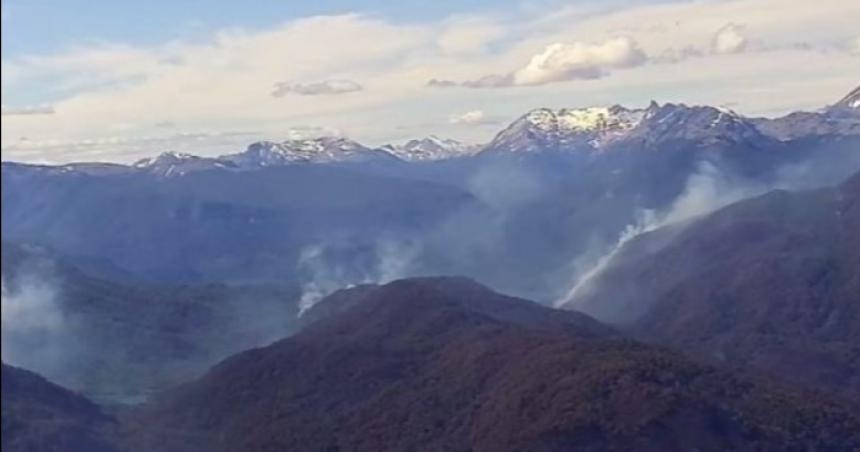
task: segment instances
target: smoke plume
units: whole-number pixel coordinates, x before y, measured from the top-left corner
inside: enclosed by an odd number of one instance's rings
[[[11,283],[5,275],[0,283],[0,304],[2,304],[2,360],[7,363],[36,371],[43,374],[57,376],[59,381],[63,381],[63,371],[76,342],[69,331],[69,320],[62,311],[56,290],[47,280],[32,276],[20,276]]]
[[[569,290],[553,304],[557,307],[575,305],[577,299],[584,293],[591,289],[595,280],[604,272],[627,243],[641,235],[668,225],[681,223],[716,210],[739,200],[765,192],[768,187],[747,181],[741,181],[724,173],[719,167],[709,161],[701,161],[695,172],[688,178],[683,191],[668,208],[658,212],[645,209],[639,211],[635,216],[635,220],[624,228],[614,243],[586,263],[578,262],[580,271],[576,272]]]
[[[371,249],[356,248],[347,243],[335,242],[310,246],[302,250],[297,265],[299,272],[302,276],[301,293],[299,300],[299,317],[326,296],[340,289],[352,287],[359,284],[382,284],[409,276],[412,266],[418,257],[421,249],[420,243],[413,241],[399,241],[387,239],[377,241]]]

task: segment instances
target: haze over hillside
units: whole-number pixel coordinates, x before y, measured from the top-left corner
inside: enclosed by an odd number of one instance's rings
[[[129,166],[96,163],[56,166],[3,163],[4,308],[11,320],[4,322],[4,357],[101,401],[135,401],[197,375],[226,355],[292,334],[318,300],[344,287],[424,275],[465,275],[512,294],[554,305],[576,296],[631,236],[662,225],[679,223],[735,201],[777,188],[802,188],[833,185],[860,168],[856,112],[843,101],[805,118],[839,126],[791,139],[765,134],[757,121],[723,109],[656,103],[642,110],[619,107],[529,111],[484,147],[410,159],[387,149],[373,150],[343,138],[252,144],[246,152],[214,160],[170,153]],[[614,295],[585,310],[612,322],[601,314],[626,298]],[[413,156],[419,147],[459,146],[436,138],[409,144]],[[638,281],[628,289],[636,302],[649,300]],[[27,352],[39,343],[43,353]],[[794,121],[792,115],[770,121]]]
[[[860,172],[839,186],[797,193],[776,191],[732,205],[687,224],[671,226],[638,236],[624,245],[611,262],[568,307],[582,310],[604,321],[624,325],[643,336],[702,354],[720,362],[757,368],[788,379],[857,397],[860,393],[856,355],[857,333],[860,329],[860,278],[860,237]]]
[[[62,0],[2,0],[2,112],[0,142],[0,301],[2,305],[2,452],[419,451],[521,452],[860,451],[860,34],[860,1],[787,2],[783,0],[473,1],[225,1],[157,0],[86,5]]]
[[[123,450],[199,451],[293,449],[426,450],[471,448],[477,450],[662,450],[746,450],[807,448],[825,450],[849,450],[860,445],[860,422],[850,404],[701,365],[662,349],[633,342],[581,314],[550,309],[525,300],[503,296],[464,278],[418,278],[339,292],[318,304],[329,312],[294,337],[229,358],[200,378],[105,422],[113,425],[70,424],[69,435],[99,434],[95,439]],[[29,431],[4,430],[4,446],[16,450],[32,436]],[[4,387],[4,411],[10,396],[19,404],[40,403],[34,394]]]

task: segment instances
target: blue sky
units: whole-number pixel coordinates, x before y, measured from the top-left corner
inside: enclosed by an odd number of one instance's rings
[[[203,38],[208,31],[230,27],[263,28],[275,26],[291,19],[308,16],[360,12],[399,21],[424,21],[442,18],[454,13],[463,14],[491,9],[519,8],[522,4],[513,0],[451,0],[429,1],[337,0],[316,1],[302,0],[248,0],[244,1],[192,0],[113,1],[95,2],[88,0],[9,0],[2,2],[4,13],[13,18],[3,26],[2,52],[5,56],[12,57],[29,53],[56,51],[70,44],[105,41],[121,41],[131,44],[154,44],[172,39]]]
[[[240,150],[252,140],[339,133],[373,146],[431,134],[483,143],[516,117],[536,107],[578,107],[619,103],[636,107],[653,100],[729,106],[743,113],[769,115],[824,106],[857,85],[860,72],[860,3],[855,0],[818,0],[814,3],[779,0],[499,0],[395,2],[389,1],[165,1],[3,0],[2,73],[2,159],[54,162],[77,160],[130,161],[170,149],[209,155]]]

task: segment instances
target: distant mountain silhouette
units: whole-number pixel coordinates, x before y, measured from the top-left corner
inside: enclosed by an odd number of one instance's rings
[[[795,124],[792,116],[759,120],[719,107],[653,103],[645,108],[610,107],[535,109],[515,121],[481,150],[434,137],[376,150],[340,136],[253,144],[245,152],[214,158],[167,152],[129,166],[93,163],[48,166],[2,162],[2,235],[4,240],[45,245],[61,254],[109,264],[139,280],[169,284],[232,283],[257,282],[302,285],[302,256],[319,249],[336,254],[337,267],[350,276],[335,286],[419,275],[457,274],[472,277],[505,292],[545,302],[557,299],[569,281],[571,261],[597,244],[613,240],[643,210],[662,210],[672,205],[703,166],[712,167],[732,185],[799,188],[827,185],[860,169],[860,120],[850,96],[819,112],[800,112],[804,125]],[[379,249],[383,243],[414,246],[405,269],[383,278],[362,271],[387,265],[383,257],[401,258]]]

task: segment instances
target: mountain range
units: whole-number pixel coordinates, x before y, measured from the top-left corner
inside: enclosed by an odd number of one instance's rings
[[[47,166],[3,162],[3,238],[10,241],[39,244],[63,254],[104,260],[142,278],[179,282],[272,281],[297,272],[295,264],[310,248],[352,249],[359,259],[379,261],[380,247],[413,248],[421,257],[404,261],[409,274],[464,273],[506,291],[546,301],[557,296],[539,288],[558,285],[565,276],[556,273],[595,242],[609,241],[633,221],[635,211],[667,209],[704,166],[716,168],[721,178],[762,191],[774,187],[803,187],[832,184],[860,168],[856,147],[859,117],[851,96],[819,112],[804,114],[825,125],[838,120],[838,128],[819,128],[799,139],[785,139],[763,132],[757,121],[720,108],[653,103],[643,110],[620,107],[529,111],[480,149],[436,137],[373,150],[343,137],[253,143],[245,152],[212,158],[169,153],[128,166],[96,163]],[[473,231],[483,231],[481,240],[459,243]],[[794,121],[790,115],[770,121],[774,124]],[[491,269],[487,261],[505,264]],[[110,210],[110,219],[98,216]],[[595,198],[612,201],[595,204]]]
[[[252,143],[245,151],[211,158],[167,151],[157,156],[140,160],[126,170],[144,170],[162,176],[179,176],[190,172],[213,169],[248,169],[291,164],[400,160],[405,161],[431,161],[472,156],[481,152],[545,152],[549,150],[601,150],[634,145],[649,148],[657,148],[681,142],[704,146],[715,145],[728,146],[746,144],[761,146],[774,145],[768,141],[784,141],[840,135],[860,135],[860,102],[857,87],[837,103],[815,112],[795,112],[778,118],[759,118],[745,117],[727,108],[653,102],[646,108],[627,108],[622,106],[551,109],[543,108],[532,110],[510,124],[485,145],[470,145],[451,139],[443,139],[432,135],[422,139],[413,139],[399,145],[389,144],[374,148],[343,137],[331,136],[289,140],[281,142],[263,141]],[[63,166],[64,170],[92,171],[92,164],[72,164]]]
[[[130,165],[91,162],[59,166],[2,163],[3,450],[462,450],[851,450],[860,448],[858,341],[860,253],[860,90],[816,112],[797,112],[778,118],[749,118],[725,108],[652,103],[645,108],[601,107],[530,110],[481,147],[433,137],[373,149],[341,136],[253,143],[244,151],[213,158],[168,152]]]

